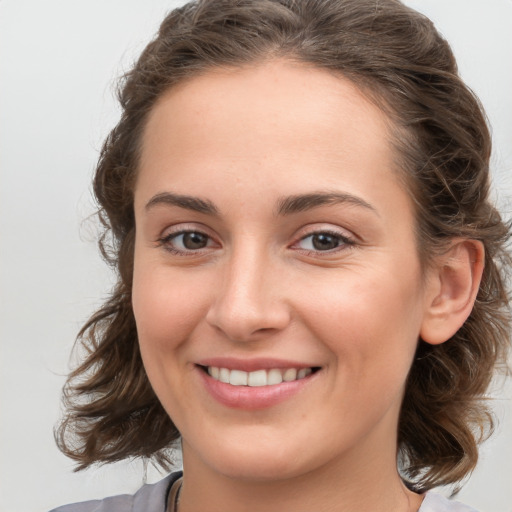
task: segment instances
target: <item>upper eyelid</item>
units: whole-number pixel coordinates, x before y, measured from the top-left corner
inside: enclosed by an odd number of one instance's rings
[[[316,223],[313,225],[305,226],[297,231],[296,240],[301,240],[309,236],[320,233],[328,233],[334,235],[339,236],[346,239],[355,240],[359,238],[357,235],[350,230],[343,228],[339,226],[329,225],[326,223]]]
[[[306,226],[298,231],[294,238],[294,241],[288,245],[288,248],[295,250],[317,255],[320,257],[327,257],[347,250],[348,249],[356,247],[360,240],[358,236],[351,231],[340,226],[326,225],[328,223],[319,223],[314,225]],[[337,237],[339,237],[341,243],[337,247],[330,250],[323,251],[314,249],[305,249],[298,247],[299,244],[310,237],[322,233]]]
[[[188,232],[196,232],[201,233],[211,238],[215,238],[210,231],[213,231],[206,226],[200,223],[186,223],[181,222],[173,225],[167,226],[162,230],[158,238],[164,238],[168,236],[175,235]]]
[[[182,222],[163,228],[155,239],[156,246],[169,250],[169,246],[171,246],[174,238],[187,233],[199,233],[207,237],[210,241],[219,246],[218,238],[211,235],[211,230],[205,226],[200,224],[201,227],[198,227],[198,223],[190,223]],[[213,247],[203,247],[205,248],[194,250],[188,250],[176,249],[177,252],[184,254],[188,253],[191,254],[198,254],[204,251],[211,250]]]
[[[213,237],[206,233],[197,229],[177,229],[177,230],[162,234],[156,241],[156,247],[160,248],[177,256],[198,257],[203,256],[216,247],[207,246],[196,249],[179,248],[175,246],[173,242],[175,238],[183,235],[187,233],[199,233],[206,236],[209,242],[213,242],[214,245],[218,243]]]
[[[307,234],[296,239],[289,247],[293,247],[303,241],[313,236],[320,234],[326,234],[337,237],[341,240],[342,244],[349,245],[355,245],[356,242],[353,236],[347,236],[337,232],[325,230],[321,231],[315,231],[311,233]],[[318,251],[321,252],[323,251]]]
[[[356,234],[349,230],[340,226],[326,225],[328,223],[315,223],[314,225],[304,226],[295,232],[292,242],[287,246],[290,247],[307,238],[316,234],[323,233],[327,233],[339,237],[344,240],[356,242],[359,238]],[[218,237],[213,234],[211,229],[201,223],[192,222],[190,223],[184,222],[166,227],[156,239],[160,242],[165,239],[185,233],[196,232],[203,234],[215,242],[219,244]]]

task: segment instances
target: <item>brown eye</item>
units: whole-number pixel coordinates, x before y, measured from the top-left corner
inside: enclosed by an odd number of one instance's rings
[[[211,247],[213,242],[209,236],[201,232],[195,231],[181,231],[181,232],[169,234],[160,240],[161,244],[168,250],[174,253],[181,254],[190,253]]]
[[[355,241],[339,233],[324,231],[319,231],[306,236],[300,240],[296,245],[297,248],[311,252],[326,252],[340,250],[350,246],[354,246]]]
[[[323,251],[330,250],[334,249],[340,245],[339,237],[334,236],[330,234],[324,233],[319,233],[321,234],[316,234],[311,237],[311,242],[314,249],[319,251]]]
[[[202,233],[196,232],[189,232],[181,234],[182,240],[182,244],[184,248],[190,250],[194,250],[201,249],[206,247],[208,243],[208,237]]]

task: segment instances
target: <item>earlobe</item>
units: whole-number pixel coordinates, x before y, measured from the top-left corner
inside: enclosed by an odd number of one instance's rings
[[[431,270],[427,286],[426,306],[420,334],[421,338],[426,342],[432,344],[440,344],[451,338],[464,323],[470,314],[479,289],[484,266],[484,248],[482,243],[476,240],[453,240],[449,250],[439,256]]]

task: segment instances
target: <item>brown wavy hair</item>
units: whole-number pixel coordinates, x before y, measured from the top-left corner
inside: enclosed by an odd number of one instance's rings
[[[457,483],[472,471],[478,459],[478,444],[492,428],[492,418],[484,399],[496,367],[505,365],[509,346],[510,320],[506,273],[512,264],[505,247],[510,231],[488,199],[491,138],[480,103],[458,76],[456,63],[449,46],[426,17],[394,0],[200,0],[176,9],[165,18],[156,37],[146,48],[132,70],[123,77],[118,91],[123,115],[104,143],[94,179],[94,190],[104,231],[99,243],[103,255],[119,276],[110,297],[81,330],[76,343],[83,351],[83,361],[70,375],[64,389],[65,416],[55,433],[60,450],[77,461],[79,470],[97,462],[111,462],[130,457],[148,457],[165,466],[169,463],[169,447],[180,435],[153,392],[141,360],[131,299],[135,231],[133,205],[133,192],[142,135],[149,112],[159,97],[172,86],[216,67],[250,65],[269,58],[288,58],[334,72],[352,81],[388,114],[403,178],[415,202],[419,253],[425,265],[451,239],[458,237],[480,240],[485,246],[485,271],[472,313],[460,330],[444,344],[432,346],[420,340],[406,387],[398,430],[399,461],[403,478],[420,492],[438,485]]]

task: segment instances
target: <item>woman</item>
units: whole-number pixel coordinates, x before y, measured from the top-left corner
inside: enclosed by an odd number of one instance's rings
[[[134,495],[66,507],[61,510],[258,510],[415,511],[470,510],[428,491],[439,485],[457,484],[476,467],[479,443],[493,423],[481,400],[498,365],[506,360],[510,323],[504,273],[511,262],[503,247],[509,230],[488,200],[490,139],[480,105],[458,77],[452,51],[427,19],[396,1],[336,0],[213,0],[190,4],[172,12],[125,80],[120,97],[124,115],[105,143],[93,184],[106,234],[101,243],[105,256],[117,267],[120,279],[111,298],[82,329],[80,339],[90,354],[71,376],[65,391],[68,413],[59,430],[60,448],[83,466],[135,456],[151,457],[165,466],[170,444],[181,439],[184,471]]]

